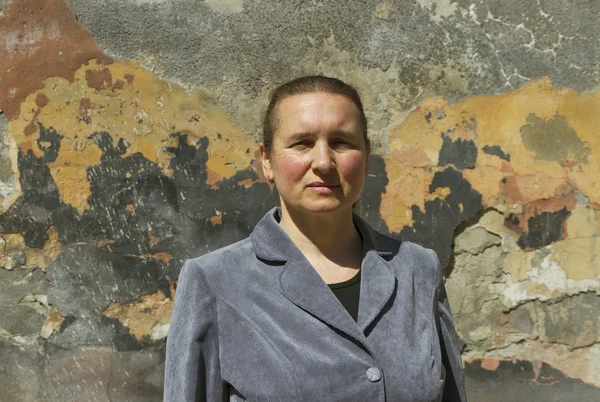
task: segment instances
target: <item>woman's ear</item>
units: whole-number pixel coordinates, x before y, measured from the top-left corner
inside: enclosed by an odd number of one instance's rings
[[[263,174],[268,181],[272,183],[274,179],[270,158],[270,153],[266,151],[263,141],[259,145],[259,152],[261,160],[261,165]]]

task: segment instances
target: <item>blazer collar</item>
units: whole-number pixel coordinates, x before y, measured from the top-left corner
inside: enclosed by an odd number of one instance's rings
[[[285,262],[295,255],[297,248],[284,230],[280,227],[279,222],[281,218],[281,209],[278,207],[273,207],[258,223],[250,236],[255,254],[260,258],[269,261],[276,261]],[[394,248],[386,237],[376,231],[357,214],[353,214],[353,222],[363,238],[363,256],[372,251],[385,258],[389,258],[394,253]]]
[[[319,319],[351,336],[368,348],[364,335],[368,327],[378,316],[394,292],[396,285],[396,279],[387,262],[397,250],[386,237],[378,233],[356,214],[353,215],[354,223],[363,238],[363,259],[361,267],[361,285],[358,320],[354,321],[309,262],[295,245],[284,230],[278,224],[281,212],[279,208],[274,208],[259,222],[250,237],[256,254],[261,259],[274,262],[286,262],[279,276],[280,289],[286,298]]]

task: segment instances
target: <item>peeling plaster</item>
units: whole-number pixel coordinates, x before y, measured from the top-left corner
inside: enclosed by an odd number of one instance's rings
[[[458,7],[458,3],[447,0],[416,0],[422,7],[428,9],[433,13],[429,16],[433,22],[440,22],[444,19],[454,15]]]

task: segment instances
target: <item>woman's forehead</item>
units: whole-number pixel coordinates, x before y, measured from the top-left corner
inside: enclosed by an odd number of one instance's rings
[[[318,92],[294,95],[287,97],[281,101],[278,112],[279,128],[288,131],[288,129],[301,130],[317,129],[322,130],[329,130],[344,129],[344,131],[359,129],[360,123],[359,113],[358,109],[352,100],[342,95]]]

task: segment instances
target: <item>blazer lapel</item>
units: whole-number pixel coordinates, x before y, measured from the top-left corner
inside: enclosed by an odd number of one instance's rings
[[[371,250],[363,257],[359,307],[357,323],[361,331],[366,334],[366,331],[369,326],[379,315],[386,305],[396,289],[396,279],[388,267],[387,262],[381,256]]]
[[[362,273],[358,316],[357,323],[363,334],[380,314],[396,290],[397,283],[396,278],[389,266],[389,260],[394,254],[398,252],[387,238],[373,229],[357,215],[354,215],[354,222],[363,239],[363,258],[361,266]]]
[[[352,318],[306,258],[299,252],[287,262],[280,275],[280,288],[285,297],[320,320],[349,335],[363,344],[365,340],[364,336]]]
[[[322,321],[349,335],[366,345],[365,330],[378,316],[396,289],[396,279],[390,269],[386,260],[392,256],[394,251],[385,237],[374,230],[358,216],[354,215],[354,222],[363,239],[363,254],[358,322],[354,321],[310,263],[299,250],[278,223],[279,209],[275,207],[257,224],[251,236],[254,250],[257,256],[264,260],[274,262],[286,262],[279,276],[280,290],[287,299]]]

